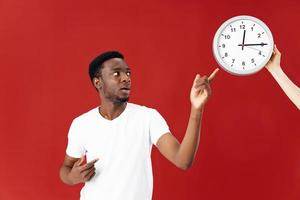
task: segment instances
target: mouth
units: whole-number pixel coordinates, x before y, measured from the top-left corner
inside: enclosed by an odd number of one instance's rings
[[[130,86],[124,86],[126,87],[121,87],[120,90],[130,90]]]
[[[124,87],[119,90],[129,92],[130,91],[130,87]]]

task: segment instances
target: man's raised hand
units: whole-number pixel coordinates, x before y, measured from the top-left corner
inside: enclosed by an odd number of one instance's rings
[[[205,76],[200,77],[200,76],[201,75],[197,74],[194,80],[190,95],[191,105],[192,103],[193,108],[198,110],[202,109],[206,102],[207,102],[208,98],[211,94],[211,90],[210,85],[211,82],[214,78],[219,70],[220,69],[216,68],[209,77]]]

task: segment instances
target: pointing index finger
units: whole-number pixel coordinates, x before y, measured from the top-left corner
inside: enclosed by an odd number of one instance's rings
[[[95,159],[87,163],[88,164],[94,164],[95,163],[100,159],[98,158]]]
[[[219,68],[216,68],[211,74],[208,78],[208,81],[211,82],[214,78],[219,70]]]
[[[93,167],[94,165],[99,159],[95,159],[91,161],[82,166],[82,169],[83,171],[89,169]]]
[[[95,159],[85,164],[85,166],[91,166],[95,164],[99,159],[97,159],[99,158]]]

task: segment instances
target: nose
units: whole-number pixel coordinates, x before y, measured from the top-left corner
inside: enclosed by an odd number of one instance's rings
[[[130,82],[130,80],[131,80],[129,75],[126,74],[128,73],[122,73],[121,78],[121,82]]]

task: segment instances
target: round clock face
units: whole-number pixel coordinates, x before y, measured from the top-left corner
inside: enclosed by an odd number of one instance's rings
[[[272,34],[268,27],[260,20],[254,17],[248,16],[238,16],[230,19],[223,23],[217,31],[214,38],[213,45],[213,53],[218,64],[226,71],[232,74],[237,75],[247,75],[255,73],[262,69],[269,60],[272,54],[273,50],[273,39]]]

